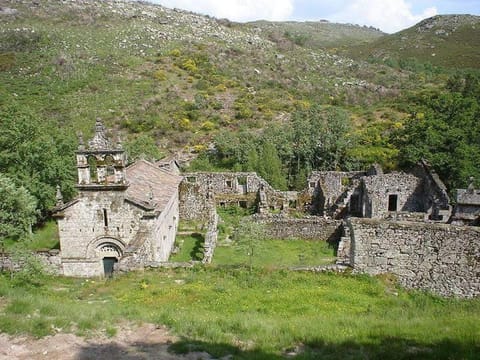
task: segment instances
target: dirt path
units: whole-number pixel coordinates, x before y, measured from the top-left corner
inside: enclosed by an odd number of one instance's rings
[[[169,345],[177,340],[174,336],[170,335],[165,328],[159,328],[151,324],[145,324],[141,326],[124,326],[120,328],[115,336],[111,338],[100,336],[86,339],[72,334],[65,334],[61,333],[40,339],[35,339],[27,337],[13,337],[0,333],[0,360],[34,360],[45,359],[54,360],[58,359],[65,360],[92,360],[96,359],[107,360],[135,360],[150,359],[173,360],[211,360],[212,358],[209,354],[196,352],[183,355],[172,354],[168,352]]]

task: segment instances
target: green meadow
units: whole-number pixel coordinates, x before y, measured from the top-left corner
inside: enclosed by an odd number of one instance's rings
[[[379,277],[326,273],[319,274],[267,269],[256,267],[251,271],[241,266],[197,266],[191,269],[161,270],[134,272],[107,280],[91,280],[48,276],[39,274],[28,276],[3,274],[0,279],[0,331],[13,335],[26,334],[41,337],[60,331],[92,336],[100,332],[109,335],[115,334],[117,324],[147,322],[166,326],[182,340],[171,346],[171,351],[178,352],[204,350],[217,357],[233,355],[235,359],[281,359],[289,352],[296,359],[476,359],[480,351],[480,300],[443,299],[426,293],[402,290],[391,276]]]

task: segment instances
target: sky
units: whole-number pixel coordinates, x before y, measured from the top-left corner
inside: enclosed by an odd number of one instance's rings
[[[436,1],[426,0],[149,0],[155,3],[172,8],[178,8],[212,16],[219,18],[227,18],[233,21],[243,22],[264,19],[264,20],[279,21],[293,20],[298,21],[317,21],[323,19],[334,22],[358,24],[376,27],[387,33],[393,33],[411,26],[425,18],[440,14],[467,14],[480,15],[480,0],[440,0]]]

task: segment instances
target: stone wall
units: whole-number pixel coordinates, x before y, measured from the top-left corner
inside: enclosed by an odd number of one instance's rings
[[[268,209],[273,210],[286,210],[291,207],[296,208],[300,205],[297,201],[297,192],[278,191],[273,188],[263,179],[254,172],[231,172],[213,173],[200,172],[184,174],[184,180],[180,185],[180,215],[182,219],[189,220],[199,220],[208,221],[208,217],[212,206],[226,206],[233,205],[248,208],[256,205],[258,200],[257,198],[260,188],[264,192]]]
[[[345,197],[350,190],[354,190],[359,184],[360,178],[366,175],[366,173],[357,171],[353,172],[325,171],[317,171],[312,173],[308,179],[308,190],[312,198],[311,205],[312,203],[311,212],[315,214],[332,216],[332,215],[335,210],[335,205]]]
[[[48,250],[44,251],[37,251],[32,254],[43,264],[43,265],[46,272],[59,275],[63,274],[60,254],[60,250]],[[0,271],[18,271],[24,264],[24,263],[12,259],[10,255],[6,253],[0,253]]]
[[[167,261],[174,244],[179,217],[179,209],[178,192],[172,194],[167,205],[161,212],[149,212],[134,204],[127,198],[124,191],[84,191],[75,203],[56,214],[60,237],[60,244],[64,276],[102,276],[104,272],[102,258],[111,257],[121,260],[116,265],[116,269],[123,270],[141,268],[145,263],[154,261],[158,262]]]
[[[151,260],[158,262],[167,261],[173,248],[176,236],[179,218],[179,208],[178,193],[175,193],[170,199],[169,203],[167,205],[162,211],[160,215],[155,220],[152,236],[151,235],[153,250],[153,259]]]
[[[103,274],[103,266],[100,253],[110,248],[102,248],[102,244],[111,244],[116,249],[116,253],[110,254],[114,257],[121,257],[128,246],[133,242],[140,231],[144,211],[125,201],[124,191],[83,191],[78,202],[56,214],[60,237],[60,245],[64,272],[65,276],[99,276]]]
[[[390,211],[397,211],[420,212],[425,211],[425,197],[422,179],[412,174],[393,172],[393,173],[364,177],[363,180],[364,187],[363,192],[363,199],[362,203],[364,204],[363,215],[370,218],[381,218],[387,216]],[[394,209],[389,209],[389,206],[395,202]],[[389,200],[393,196],[397,200]]]
[[[204,249],[204,255],[202,261],[202,263],[206,264],[211,263],[217,243],[218,235],[218,221],[219,217],[214,207],[210,214],[208,223],[207,224],[207,228],[205,236]]]
[[[294,238],[310,240],[328,241],[334,243],[338,242],[341,236],[341,228],[342,222],[337,220],[331,220],[320,217],[313,216],[299,219],[280,216],[254,216],[255,221],[265,224],[267,233],[268,236],[275,239],[285,239]]]
[[[351,253],[350,261],[355,271],[374,275],[384,273],[392,273],[396,275],[402,285],[408,288],[415,288],[427,290],[443,296],[474,297],[480,295],[480,228],[424,223],[386,221],[382,220],[352,218],[347,222],[351,236]]]

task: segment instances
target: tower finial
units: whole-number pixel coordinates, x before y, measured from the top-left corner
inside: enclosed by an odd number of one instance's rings
[[[96,118],[95,128],[95,132],[94,136],[89,142],[89,148],[95,150],[103,150],[107,149],[111,146],[110,145],[105,132],[105,128],[100,118]]]
[[[60,186],[61,185],[57,184],[56,189],[56,206],[60,206],[64,205],[63,199],[63,195],[62,195]]]
[[[83,137],[83,133],[80,131],[77,136],[78,136],[78,140],[79,144],[78,146],[78,150],[83,151],[81,150],[85,150],[85,145]]]
[[[117,135],[117,140],[116,145],[117,149],[123,149],[122,141],[120,135]]]
[[[474,177],[472,175],[469,179],[469,184],[467,190],[468,193],[473,194],[475,191],[474,181]]]

